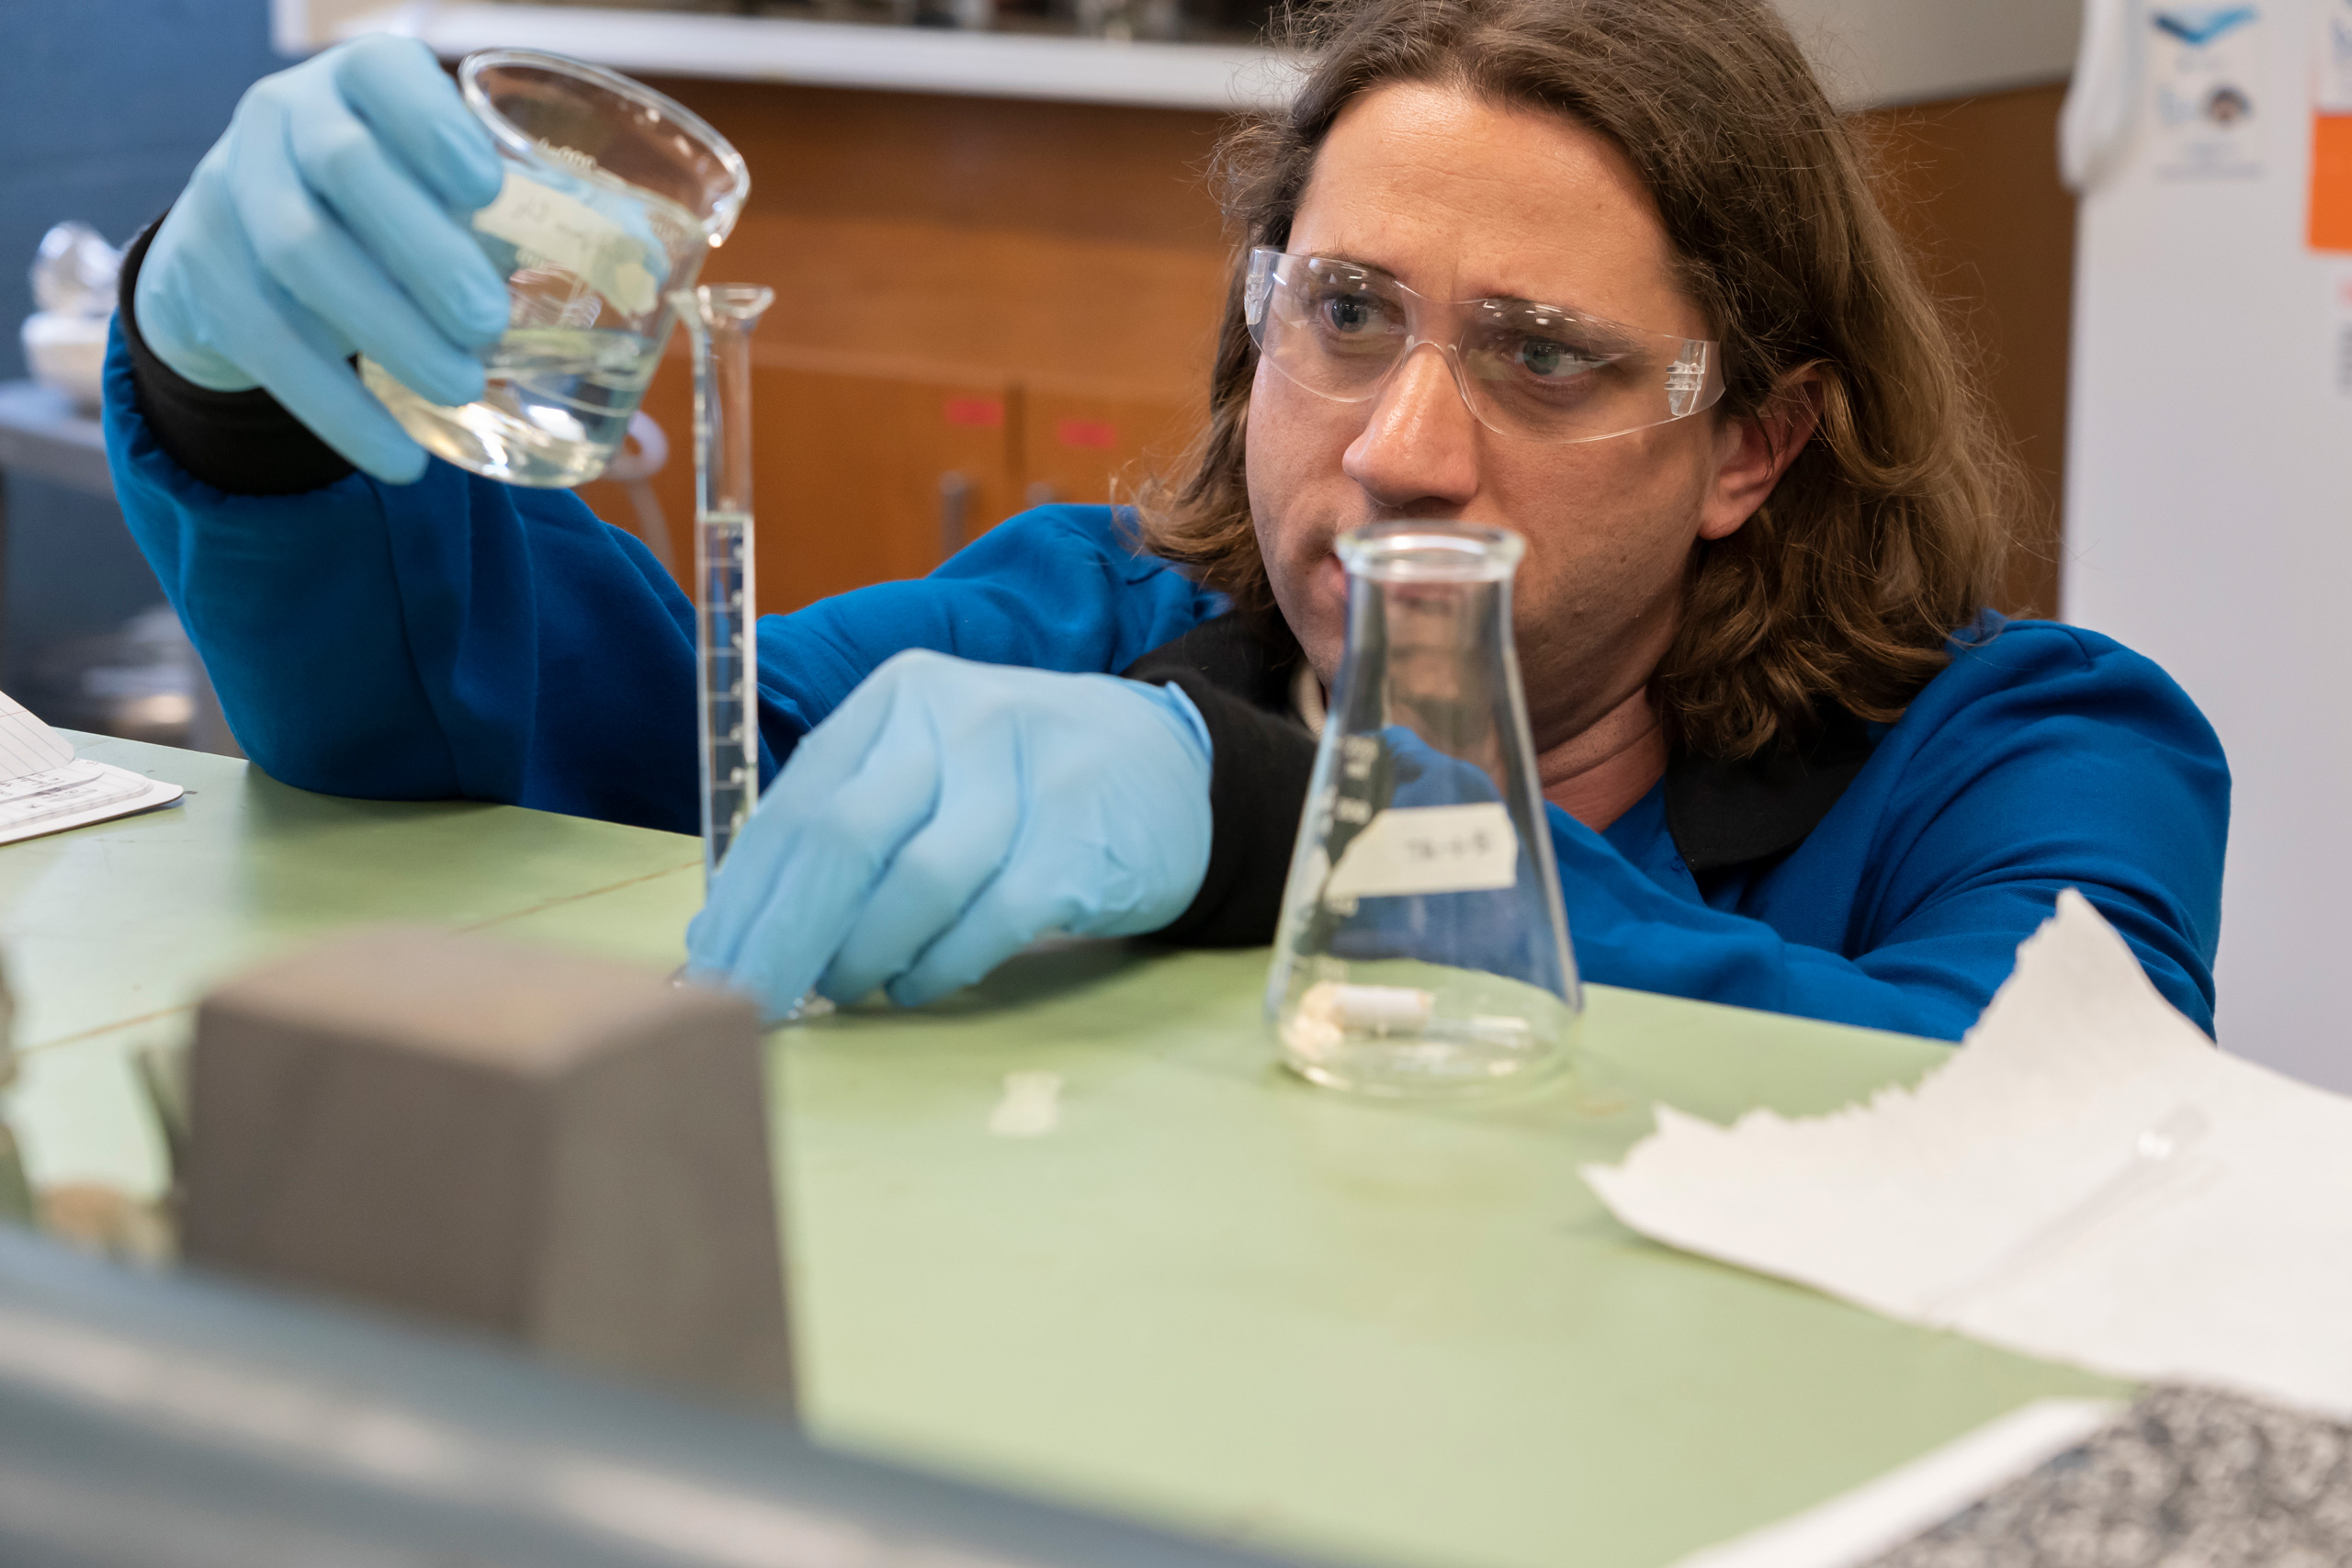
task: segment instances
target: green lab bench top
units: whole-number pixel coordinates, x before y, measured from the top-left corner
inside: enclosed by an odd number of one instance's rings
[[[1920,1073],[1944,1048],[1910,1039],[1596,987],[1589,991],[1584,1075],[1519,1099],[1445,1108],[1366,1104],[1304,1086],[1272,1066],[1260,1013],[1263,953],[1168,953],[1102,943],[1023,956],[984,986],[922,1011],[855,1010],[773,1036],[793,1300],[812,1427],[829,1440],[1268,1547],[1370,1562],[1504,1568],[1659,1564],[1850,1488],[2034,1397],[2117,1393],[2112,1382],[1887,1321],[1812,1292],[1654,1247],[1616,1224],[1578,1179],[1579,1165],[1619,1158],[1659,1100],[1721,1120],[1757,1105],[1813,1113]],[[84,753],[188,785],[183,807],[0,848],[0,922],[26,1055],[13,1111],[36,1181],[98,1179],[153,1193],[164,1173],[128,1065],[133,1047],[186,1039],[192,1000],[217,976],[339,925],[425,919],[672,967],[701,888],[696,840],[504,807],[345,801],[296,791],[232,760],[89,737]],[[990,1132],[1008,1074],[1038,1070],[1063,1079],[1059,1125],[1037,1137]]]

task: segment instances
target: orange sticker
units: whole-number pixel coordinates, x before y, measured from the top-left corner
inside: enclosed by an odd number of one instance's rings
[[[1064,446],[1102,449],[1113,448],[1118,445],[1118,432],[1115,426],[1106,422],[1081,420],[1064,420],[1057,423],[1056,438]]]
[[[943,411],[944,421],[951,425],[986,427],[1001,426],[1004,421],[1004,404],[1001,399],[980,397],[963,397],[945,399]]]
[[[2322,114],[2314,117],[2309,209],[2308,243],[2313,250],[2352,252],[2352,115]]]

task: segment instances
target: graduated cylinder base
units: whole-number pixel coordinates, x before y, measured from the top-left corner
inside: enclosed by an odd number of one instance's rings
[[[1392,1098],[1472,1096],[1533,1083],[1564,1068],[1575,1048],[1581,1015],[1548,990],[1492,974],[1407,959],[1347,963],[1326,959],[1303,964],[1276,1013],[1283,1063],[1311,1081],[1331,1088]]]

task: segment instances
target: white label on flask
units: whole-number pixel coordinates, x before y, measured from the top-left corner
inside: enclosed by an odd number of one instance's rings
[[[1393,807],[1380,812],[1347,845],[1323,890],[1326,902],[1368,897],[1502,889],[1513,886],[1517,878],[1519,842],[1508,811],[1499,802],[1442,807]]]
[[[537,183],[510,168],[496,199],[473,216],[473,228],[534,254],[554,265],[577,275],[624,313],[639,317],[654,310],[658,300],[659,279],[645,265],[647,243],[613,220],[575,197]]]

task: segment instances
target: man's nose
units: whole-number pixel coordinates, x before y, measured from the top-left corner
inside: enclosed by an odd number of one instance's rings
[[[1436,345],[1424,343],[1411,349],[1375,399],[1364,429],[1343,455],[1342,470],[1385,511],[1400,513],[1465,505],[1477,491],[1478,428],[1464,401],[1447,355]]]

